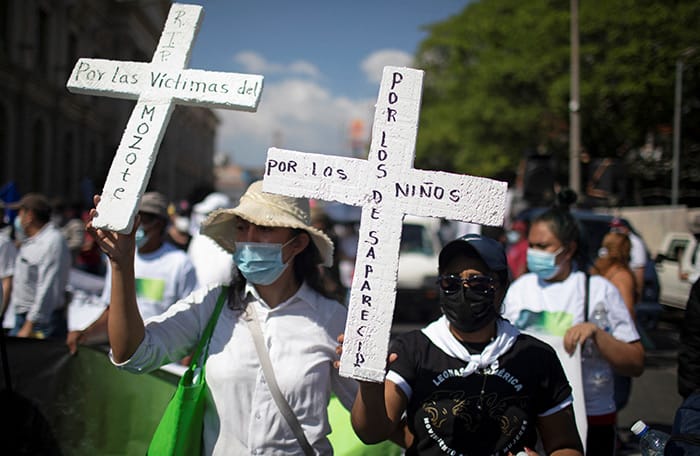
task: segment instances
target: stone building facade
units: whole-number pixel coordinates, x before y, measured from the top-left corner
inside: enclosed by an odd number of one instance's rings
[[[65,87],[78,57],[147,62],[151,60],[170,6],[168,0],[1,0],[0,5],[0,187],[13,180],[21,193],[33,191],[89,204],[91,192],[100,192],[135,102],[102,97],[70,94]],[[149,190],[163,191],[172,201],[187,198],[195,188],[214,186],[214,159],[215,135],[219,121],[213,111],[203,108],[177,106],[168,125],[149,184]]]

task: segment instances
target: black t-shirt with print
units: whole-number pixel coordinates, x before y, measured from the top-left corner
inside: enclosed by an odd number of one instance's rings
[[[571,389],[557,356],[550,346],[530,336],[521,334],[508,352],[499,358],[496,372],[478,371],[464,378],[459,371],[467,365],[464,361],[449,356],[437,347],[421,331],[411,331],[394,340],[390,352],[398,354],[398,359],[388,368],[399,374],[412,387],[412,394],[407,407],[408,424],[415,437],[413,446],[407,450],[406,455],[507,455],[510,450],[515,454],[526,446],[534,449],[537,439],[536,420],[539,415],[558,406],[571,395]]]

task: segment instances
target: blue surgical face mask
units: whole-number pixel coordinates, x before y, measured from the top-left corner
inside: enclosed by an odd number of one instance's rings
[[[521,234],[517,231],[511,230],[506,233],[507,241],[510,244],[514,244],[518,242],[521,238]]]
[[[233,255],[234,262],[241,273],[249,282],[259,285],[269,285],[277,280],[288,266],[289,263],[282,263],[282,248],[295,238],[291,238],[286,244],[274,243],[236,242],[236,249]]]
[[[145,245],[148,241],[148,237],[145,231],[142,227],[139,226],[136,231],[135,235],[135,239],[136,247],[139,249]]]
[[[529,271],[534,273],[543,280],[548,280],[557,275],[560,270],[561,265],[556,264],[556,256],[563,251],[563,247],[554,252],[548,252],[541,250],[530,248],[527,251],[527,266]]]

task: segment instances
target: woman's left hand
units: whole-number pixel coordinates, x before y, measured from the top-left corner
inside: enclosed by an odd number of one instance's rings
[[[598,328],[594,323],[588,322],[580,323],[568,329],[563,339],[565,351],[570,355],[571,355],[575,352],[577,345],[582,344],[588,339],[594,337]]]

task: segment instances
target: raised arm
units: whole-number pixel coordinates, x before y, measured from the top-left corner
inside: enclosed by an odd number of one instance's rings
[[[396,437],[403,432],[401,417],[407,406],[407,400],[405,395],[398,386],[386,379],[383,383],[361,382],[351,413],[352,425],[358,437],[366,444],[373,444],[389,439],[397,441]],[[402,441],[403,445],[411,442]]]
[[[124,235],[114,232],[95,228],[92,224],[92,219],[97,212],[93,208],[90,213],[90,220],[87,225],[87,230],[91,232],[101,250],[108,256],[112,271],[108,326],[108,333],[114,361],[118,363],[128,360],[133,354],[144,338],[144,324],[137,306],[136,298],[134,265],[135,245],[134,233],[138,224],[138,218],[130,235]],[[95,206],[99,201],[99,196],[95,196]]]
[[[575,325],[568,330],[564,337],[564,346],[566,351],[571,355],[574,351],[577,344],[582,344],[587,338],[592,338],[597,346],[601,354],[618,374],[623,375],[636,377],[642,374],[644,367],[644,349],[640,341],[630,342],[626,342],[617,339],[611,334],[599,328],[594,323],[588,322]]]

